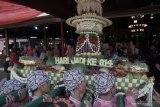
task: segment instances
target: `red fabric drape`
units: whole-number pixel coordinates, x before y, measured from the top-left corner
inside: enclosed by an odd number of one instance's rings
[[[33,18],[41,14],[43,12],[38,11],[34,9],[31,9],[31,8],[20,5],[13,3],[7,1],[9,0],[1,0],[0,3],[0,25],[4,25],[16,23],[28,20]]]

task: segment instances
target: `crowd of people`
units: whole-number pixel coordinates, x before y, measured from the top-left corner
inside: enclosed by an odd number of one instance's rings
[[[15,80],[9,80],[4,83],[0,91],[0,95],[7,95],[6,100],[7,104],[3,107],[19,107],[26,104],[31,102],[43,96],[44,102],[37,107],[64,107],[61,105],[65,105],[65,107],[80,107],[82,102],[83,96],[86,91],[86,83],[85,76],[81,70],[77,69],[72,69],[64,72],[64,80],[63,80],[65,88],[66,94],[61,98],[59,97],[54,99],[47,95],[50,90],[50,81],[48,76],[41,70],[37,70],[31,73],[27,78],[27,84],[22,84]],[[149,71],[148,76],[155,76],[155,85],[154,87],[156,91],[160,91],[159,87],[160,79],[160,43],[157,41],[153,43],[146,48],[141,48],[137,46],[131,41],[127,43],[116,42],[114,46],[108,43],[102,43],[102,55],[106,58],[111,58],[115,56],[124,57],[129,59],[132,63],[142,62],[146,63],[149,67]],[[100,73],[95,76],[93,80],[95,88],[95,91],[93,97],[94,101],[85,101],[86,107],[117,107],[116,102],[116,97],[114,96],[116,92],[116,88],[114,86],[115,78],[112,74],[108,73]],[[10,55],[10,58],[5,60],[9,62],[9,64],[5,66],[7,69],[7,66],[17,64],[20,56],[29,56],[38,57],[45,61],[47,58],[47,51],[51,52],[53,57],[61,56],[59,47],[56,45],[48,50],[43,46],[36,45],[32,47],[30,46],[27,47],[25,46],[20,49],[13,49]],[[125,92],[125,107],[136,107],[136,100],[138,96],[138,90],[134,89],[130,89]],[[67,45],[65,51],[65,56],[73,56],[74,54],[73,50],[71,45]],[[20,100],[15,102],[15,98],[9,94],[11,92],[15,90],[19,90]],[[25,96],[24,87],[29,89],[29,96]],[[160,100],[160,95],[155,94],[157,95],[153,97],[156,101]]]
[[[129,59],[130,61],[134,62],[139,61],[143,62],[145,61],[145,57],[146,56],[142,55],[141,51],[138,47],[134,45],[132,41],[128,43],[124,43],[118,42],[115,44],[115,47],[111,46],[107,43],[104,43],[102,47],[103,53],[105,57],[110,58],[113,56],[111,55],[116,55],[120,57],[124,57]]]
[[[25,45],[20,48],[13,48],[9,55],[6,54],[6,50],[4,47],[3,51],[3,55],[2,55],[5,60],[4,63],[4,70],[7,74],[7,76],[8,80],[10,76],[10,72],[6,69],[10,66],[14,66],[12,65],[19,63],[19,58],[22,56],[30,56],[39,58],[45,62],[46,62],[47,58],[50,57],[57,57],[61,56],[61,50],[59,45],[57,44],[53,45],[51,48],[50,46],[47,50],[45,46],[37,45],[32,46],[28,45],[28,46]],[[65,56],[73,56],[73,52],[74,53],[72,48],[71,45],[66,45],[64,51],[65,49]]]
[[[105,58],[111,58],[115,56],[123,57],[127,58],[132,62],[134,63],[141,62],[147,63],[149,70],[148,76],[154,76],[155,78],[155,87],[159,88],[160,78],[160,45],[159,41],[154,40],[150,43],[149,47],[148,45],[145,47],[139,47],[134,44],[133,41],[127,42],[117,42],[113,44],[112,44],[108,42],[102,42],[101,50],[102,54]],[[45,61],[47,60],[47,52],[50,51],[51,55],[49,56],[56,57],[61,56],[62,54],[60,46],[56,45],[54,45],[48,49],[47,50],[45,46],[42,46],[38,45],[32,46],[28,45],[30,46],[23,46],[19,49],[13,48],[13,49],[10,54],[10,58],[6,60],[8,61],[9,59],[9,64],[3,64],[6,72],[8,70],[6,69],[9,65],[13,65],[18,62],[20,56],[30,56],[37,57]],[[70,57],[75,55],[75,52],[72,46],[70,45],[66,45],[65,49],[65,56],[69,56]],[[159,91],[159,90],[160,89],[156,90]],[[4,52],[5,54],[5,51]]]
[[[123,57],[128,58],[130,62],[136,63],[140,62],[148,64],[149,70],[148,76],[154,76],[155,78],[155,86],[157,90],[158,91],[160,91],[160,89],[157,89],[159,87],[160,79],[160,45],[159,41],[152,40],[154,41],[152,42],[151,42],[149,46],[147,44],[146,47],[139,47],[137,46],[131,41],[127,43],[128,42],[116,42],[115,45],[112,45],[108,43],[103,43],[102,45],[102,49],[103,55],[107,58],[111,58],[115,56]],[[159,86],[156,86],[157,85]]]
[[[30,45],[26,46],[28,45],[21,46],[23,47],[17,48],[13,47],[13,48],[10,53],[10,55],[7,55],[6,53],[6,49],[4,48],[2,53],[5,57],[9,56],[10,61],[10,65],[14,65],[14,64],[18,63],[20,55],[21,56],[30,56],[39,58],[43,60],[46,60],[47,56],[47,51],[51,51],[50,52],[53,57],[57,57],[61,56],[61,47],[57,44],[54,45],[47,48],[49,49],[46,49],[46,46],[36,45],[32,46]],[[73,56],[73,52],[74,53],[72,48],[71,45],[66,45],[64,51],[65,49],[65,56]]]
[[[19,107],[26,104],[34,101],[43,96],[43,102],[42,102],[37,106],[40,107],[81,107],[82,100],[85,93],[86,92],[87,82],[85,79],[85,75],[81,70],[74,68],[76,69],[71,69],[65,72],[63,80],[65,89],[67,94],[60,97],[58,97],[54,99],[52,98],[48,95],[47,94],[50,90],[50,86],[49,77],[41,70],[36,70],[27,76],[27,84],[23,84],[16,80],[9,80],[5,82],[1,88],[0,93],[0,95],[7,95],[6,100],[7,103],[3,106],[6,107]],[[93,80],[94,86],[95,86],[95,90],[93,100],[88,101],[84,101],[86,105],[86,107],[117,107],[116,102],[116,97],[114,96],[116,92],[116,89],[114,85],[115,83],[115,77],[110,73],[100,73],[95,76]],[[125,92],[125,106],[128,107],[136,107],[136,100],[138,97],[138,90],[134,89],[130,89],[126,91]],[[15,102],[15,100],[14,96],[10,95],[9,96],[10,92],[15,91],[15,90],[19,90],[20,100]],[[28,87],[29,96],[24,96],[26,95],[24,89],[24,87]],[[90,94],[91,95],[94,93]]]

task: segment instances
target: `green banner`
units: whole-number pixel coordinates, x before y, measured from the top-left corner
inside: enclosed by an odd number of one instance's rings
[[[113,67],[113,63],[112,60],[108,59],[104,59],[92,58],[78,57],[70,57],[72,58],[68,57],[55,57],[55,62],[54,60],[55,64],[59,65],[63,64],[61,65],[66,64],[78,64],[76,63],[92,66],[106,67],[110,68]]]

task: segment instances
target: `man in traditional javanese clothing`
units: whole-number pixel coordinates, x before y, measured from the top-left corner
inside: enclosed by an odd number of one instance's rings
[[[25,92],[23,88],[23,84],[16,80],[8,80],[7,82],[6,80],[0,89],[0,95],[6,95],[6,104],[1,107],[19,107],[25,104],[27,101],[25,98],[26,98]],[[20,100],[16,102],[15,101],[15,97],[9,94],[12,93],[10,92],[16,91],[19,90],[18,93],[20,97]]]
[[[116,90],[116,88],[114,86],[115,82],[115,78],[112,74],[108,73],[102,73],[100,74],[99,74],[95,76],[93,82],[94,80],[95,91],[95,95],[96,99],[95,99],[93,107],[117,107],[116,102],[116,97],[114,97]],[[138,91],[134,89],[133,90],[129,90],[125,92],[125,107],[136,107],[136,105],[135,101],[138,95]]]
[[[47,102],[43,103],[42,103],[37,107],[45,107],[43,106],[48,107],[80,107],[81,105],[82,98],[86,90],[86,84],[85,77],[84,73],[83,73],[79,70],[75,69],[71,69],[73,70],[65,71],[64,76],[64,83],[66,91],[69,92],[70,96],[69,98],[59,98],[53,99],[52,103]],[[88,105],[85,107],[91,107],[91,104],[90,103],[86,101],[86,105]]]
[[[86,91],[86,82],[84,73],[82,71],[75,69],[71,69],[73,70],[66,71],[64,74],[64,82],[66,90],[67,91],[71,94],[70,95],[69,100],[73,102],[75,106],[76,107],[80,107],[81,105],[82,98],[84,94]],[[89,102],[86,102],[86,104],[88,107],[90,106]]]
[[[45,73],[45,72],[41,70],[37,70],[35,71],[34,71],[30,74],[29,75],[27,78],[27,85],[29,89],[29,95],[32,99],[32,101],[33,101],[44,95],[46,95],[50,90],[50,85],[49,78]],[[50,99],[52,102],[52,99],[48,96],[47,95],[48,99]]]

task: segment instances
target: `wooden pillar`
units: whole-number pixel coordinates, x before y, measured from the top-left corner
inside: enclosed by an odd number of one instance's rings
[[[28,38],[28,46],[30,46],[31,45],[30,40],[30,38]]]
[[[14,47],[12,48],[17,48],[16,41],[16,34],[14,37],[13,43],[14,41]]]
[[[5,44],[6,50],[6,54],[9,55],[9,41],[7,29],[5,29]]]
[[[63,22],[62,18],[60,23],[61,33],[61,54],[63,57],[65,53],[64,50],[64,31],[63,26]]]
[[[46,30],[44,26],[43,30],[44,32],[44,38],[43,43],[46,49],[48,48],[47,45],[47,39]]]

